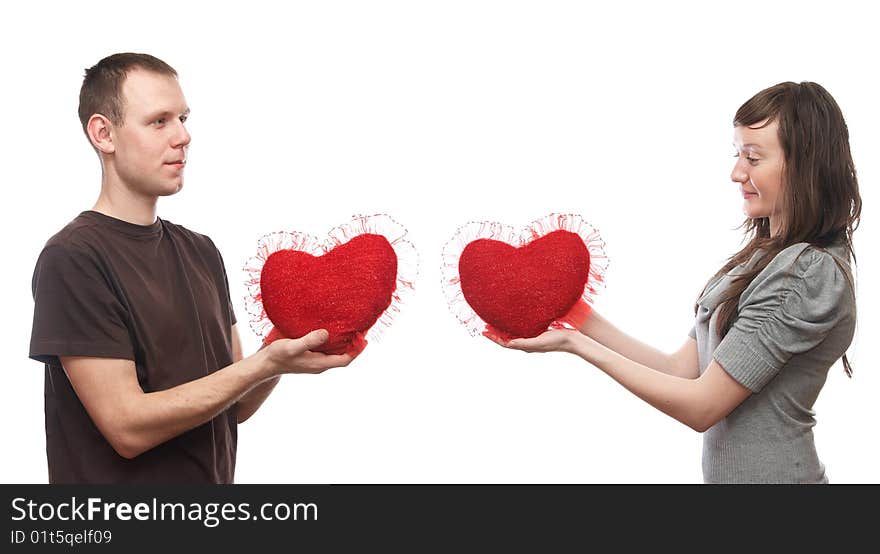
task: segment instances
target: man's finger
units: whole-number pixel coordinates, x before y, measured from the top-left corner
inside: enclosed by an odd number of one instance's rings
[[[306,373],[321,373],[329,369],[348,365],[353,358],[348,355],[328,355],[312,353],[306,353],[307,358],[304,361],[303,367]],[[308,354],[314,354],[311,356]]]
[[[304,350],[312,350],[324,344],[329,339],[329,333],[323,329],[317,329],[305,335],[299,339]]]
[[[327,355],[321,358],[320,362],[320,366],[328,368],[339,367],[343,367],[348,365],[352,361],[353,357],[347,354],[340,355]]]

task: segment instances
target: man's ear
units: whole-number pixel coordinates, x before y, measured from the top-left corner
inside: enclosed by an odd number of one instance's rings
[[[88,121],[86,126],[87,134],[92,144],[100,153],[111,154],[115,152],[115,147],[111,133],[112,125],[108,118],[100,114],[93,114]]]

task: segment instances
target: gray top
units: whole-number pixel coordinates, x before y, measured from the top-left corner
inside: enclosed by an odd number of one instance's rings
[[[690,335],[697,343],[701,373],[705,371],[713,358],[738,382],[754,392],[727,416],[704,433],[702,465],[705,483],[826,483],[825,469],[816,452],[812,430],[815,423],[813,405],[825,381],[829,368],[845,353],[853,338],[856,318],[855,298],[845,275],[835,262],[834,256],[848,268],[848,255],[842,243],[823,250],[800,242],[781,251],[741,294],[735,322],[722,341],[716,333],[716,307],[733,277],[743,271],[741,266],[710,282],[698,302],[695,325]],[[755,264],[759,252],[744,267]]]

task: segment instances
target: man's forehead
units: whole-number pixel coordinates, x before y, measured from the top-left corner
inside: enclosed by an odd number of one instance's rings
[[[136,68],[128,72],[122,87],[122,93],[126,106],[137,111],[143,111],[166,110],[174,112],[182,112],[187,110],[186,102],[181,88],[176,78],[172,75],[167,75],[138,68]]]

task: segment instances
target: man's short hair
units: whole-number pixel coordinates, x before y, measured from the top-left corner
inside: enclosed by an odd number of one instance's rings
[[[177,73],[170,65],[152,55],[135,53],[117,53],[104,58],[92,67],[85,70],[84,80],[80,92],[78,113],[84,131],[87,135],[87,124],[92,115],[100,114],[106,117],[115,125],[123,124],[124,104],[122,94],[122,86],[128,73],[134,69],[138,68],[177,78]]]

